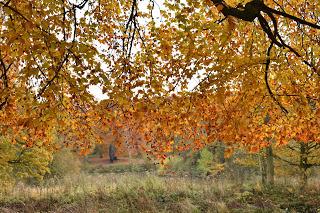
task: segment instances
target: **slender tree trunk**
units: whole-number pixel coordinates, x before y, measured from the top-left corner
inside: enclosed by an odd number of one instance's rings
[[[262,149],[259,156],[260,166],[261,177],[262,185],[265,187],[274,185],[274,169],[273,152],[271,144],[270,146],[265,148],[266,149]]]
[[[262,158],[264,158],[263,161],[264,170],[265,180],[264,180],[267,185],[274,185],[274,165],[273,156],[272,143],[272,139],[270,138],[265,138],[271,143],[269,146],[262,150],[263,154]],[[271,114],[267,113],[264,119],[264,123],[267,124],[270,122],[270,115]]]
[[[301,183],[302,183],[301,185],[301,189],[304,190],[308,183],[308,181],[307,168],[303,168],[302,171]]]
[[[307,148],[307,144],[300,142],[300,161],[301,179],[301,190],[303,190],[306,186],[308,182],[308,174],[307,176],[308,165]]]
[[[259,155],[260,170],[261,178],[262,185],[264,188],[267,184],[267,165],[263,150],[262,151]]]
[[[218,162],[221,164],[225,163],[225,156],[224,158],[225,147],[224,143],[220,141],[218,144],[218,154],[217,152],[218,156]]]
[[[274,185],[274,167],[273,154],[273,150],[271,145],[268,147],[266,147],[266,162],[267,166],[266,164],[267,176],[267,184],[270,185]]]
[[[130,162],[131,164],[132,158],[132,150],[127,144],[128,156]]]

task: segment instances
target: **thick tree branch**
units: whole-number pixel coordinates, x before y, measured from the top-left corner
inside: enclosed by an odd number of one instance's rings
[[[295,16],[289,14],[283,11],[279,11],[269,7],[263,3],[263,0],[253,0],[247,3],[244,7],[236,8],[229,6],[225,1],[221,0],[211,0],[216,7],[219,7],[220,12],[225,16],[232,16],[239,19],[246,21],[252,22],[259,16],[261,12],[264,12],[268,14],[276,14],[297,22],[303,25],[306,25],[316,29],[320,29],[320,26],[316,24],[309,22]]]
[[[292,47],[284,42],[282,38],[279,33],[278,28],[277,20],[275,19],[274,15],[278,15],[296,22],[302,25],[306,25],[315,29],[320,29],[320,25],[315,24],[289,14],[284,11],[279,11],[269,7],[263,3],[263,0],[253,0],[249,2],[243,7],[239,7],[235,8],[228,5],[225,1],[221,0],[210,0],[224,16],[232,16],[241,20],[253,22],[257,17],[259,21],[262,29],[267,35],[272,42],[278,46],[287,48],[299,58],[301,58],[302,62],[313,70],[313,72],[320,76],[320,71],[311,63],[305,59],[303,59],[302,55]],[[274,26],[274,31],[272,32],[268,22],[266,20],[261,14],[261,12],[266,13],[271,19]],[[276,39],[279,38],[280,42]]]
[[[289,14],[285,12],[279,11],[269,7],[263,4],[262,9],[263,7],[263,11],[267,12],[271,12],[271,13],[275,14],[288,18],[297,22],[298,23],[303,24],[301,25],[306,25],[316,29],[320,29],[320,25],[315,24],[304,20],[297,17]]]
[[[285,114],[288,114],[288,110],[283,106],[279,100],[277,100],[274,94],[271,89],[271,87],[270,87],[268,78],[270,62],[270,56],[273,45],[273,42],[272,42],[269,47],[267,51],[267,56],[265,72],[265,81],[268,92],[270,96],[274,101],[281,109]]]

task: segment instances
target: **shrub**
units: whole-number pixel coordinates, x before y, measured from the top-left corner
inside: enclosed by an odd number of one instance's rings
[[[67,175],[80,174],[81,164],[79,157],[69,149],[65,148],[57,152],[53,155],[53,159],[50,165],[50,177],[57,177],[61,178],[67,176]]]
[[[170,156],[170,157],[166,159],[163,165],[159,165],[158,170],[158,172],[162,174],[166,173],[185,174],[192,174],[196,173],[196,170],[195,165],[193,165],[194,156],[191,156],[187,158],[184,158],[180,156]]]
[[[94,148],[93,152],[86,156],[89,158],[92,158],[97,157],[101,158],[107,155],[107,153],[108,153],[106,149],[108,148],[104,147],[107,145],[104,144],[96,144]]]
[[[205,148],[200,151],[200,157],[197,162],[197,169],[202,173],[207,174],[205,173],[210,173],[212,169],[214,156],[213,155],[207,148]]]
[[[184,157],[179,156],[177,155],[173,155],[166,159],[163,165],[158,166],[158,171],[163,174],[165,173],[186,174],[193,176],[198,176],[215,175],[220,174],[225,168],[225,164],[220,162],[220,158],[216,155],[211,152],[207,147],[201,150],[193,153],[185,153]]]
[[[0,171],[1,181],[0,186],[5,186],[12,185],[15,181],[20,180],[28,180],[31,178],[37,181],[42,180],[45,174],[49,172],[49,164],[52,159],[52,154],[42,146],[27,147],[23,140],[15,143],[11,143],[7,138],[1,137],[0,140]]]
[[[205,148],[200,151],[200,157],[197,162],[197,168],[201,176],[202,175],[216,175],[222,171],[224,170],[224,164],[217,162],[213,153],[208,150],[209,149]]]

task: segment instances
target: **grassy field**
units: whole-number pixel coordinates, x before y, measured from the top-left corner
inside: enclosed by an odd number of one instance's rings
[[[10,189],[2,189],[0,200],[0,212],[99,212],[320,212],[320,181],[313,178],[305,192],[297,191],[297,181],[293,179],[278,179],[276,188],[262,189],[257,178],[253,178],[244,182],[239,182],[235,180],[219,179],[209,179],[175,176],[160,176],[147,165],[125,165],[101,166],[88,166],[81,174],[57,179],[53,178],[36,185],[21,183]]]

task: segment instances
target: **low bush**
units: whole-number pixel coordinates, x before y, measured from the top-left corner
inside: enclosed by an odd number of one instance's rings
[[[0,140],[0,174],[1,178],[0,185],[0,189],[6,186],[12,185],[17,181],[41,181],[45,175],[49,172],[49,164],[52,159],[52,153],[47,150],[41,146],[28,147],[25,142],[21,141],[13,143],[6,138],[2,137]]]
[[[49,166],[50,172],[51,173],[47,176],[50,177],[56,177],[61,178],[65,176],[75,175],[80,173],[81,167],[81,163],[79,158],[77,154],[71,151],[70,149],[65,148],[53,154],[53,159]]]

